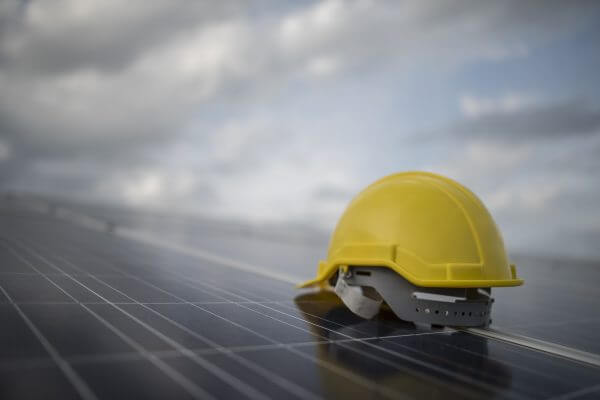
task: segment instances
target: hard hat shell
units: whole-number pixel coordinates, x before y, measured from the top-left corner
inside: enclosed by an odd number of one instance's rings
[[[385,177],[368,186],[351,201],[338,223],[330,242],[327,260],[320,262],[316,278],[300,285],[301,288],[316,285],[325,287],[332,276],[340,267],[353,266],[369,266],[390,268],[415,285],[424,287],[477,288],[521,285],[524,280],[517,278],[515,265],[509,264],[501,233],[483,203],[470,190],[450,179],[436,174],[424,172],[404,172]]]

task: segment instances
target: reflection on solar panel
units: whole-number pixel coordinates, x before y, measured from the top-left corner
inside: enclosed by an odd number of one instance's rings
[[[350,313],[333,294],[325,292],[297,292],[289,283],[105,233],[94,231],[6,202],[0,210],[0,398],[81,398],[90,399],[141,398],[432,398],[596,398],[600,396],[600,368],[463,331],[425,327],[402,322],[384,311],[373,320],[363,320]],[[570,323],[584,327],[597,326],[599,319],[594,307],[598,295],[586,282],[565,283],[551,282],[551,274],[539,280],[528,279],[531,291],[498,292],[496,320],[500,326],[548,340],[599,353],[595,329],[577,330],[578,335],[567,335]],[[585,319],[569,317],[582,304],[592,313]],[[558,293],[545,293],[556,283]],[[228,258],[239,256],[232,247]],[[312,274],[315,262],[305,267]]]

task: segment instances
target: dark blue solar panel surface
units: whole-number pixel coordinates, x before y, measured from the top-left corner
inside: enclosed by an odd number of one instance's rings
[[[297,291],[291,284],[176,252],[146,245],[111,234],[94,231],[18,205],[14,200],[2,203],[0,216],[0,398],[82,398],[93,399],[144,398],[302,398],[459,398],[600,398],[600,369],[545,353],[451,329],[439,329],[402,322],[385,310],[372,321],[355,317],[331,292]],[[495,291],[494,324],[500,328],[599,354],[596,328],[600,323],[597,305],[598,264],[570,263],[522,257],[516,259],[527,286]],[[188,244],[241,260],[311,277],[324,244],[275,240],[266,236],[248,236],[220,231],[211,236],[209,226],[201,234],[186,238]],[[283,265],[292,253],[294,267]]]

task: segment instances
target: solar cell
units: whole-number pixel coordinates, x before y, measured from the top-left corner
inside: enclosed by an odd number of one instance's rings
[[[110,234],[86,229],[53,217],[5,204],[0,215],[0,398],[249,398],[253,399],[282,398],[376,397],[387,398],[581,398],[600,395],[600,368],[468,332],[406,323],[385,310],[372,320],[357,318],[331,292],[298,292],[288,283],[163,248],[158,248]],[[567,270],[555,265],[539,280],[532,279],[531,289],[499,291],[494,318],[498,326],[599,352],[591,329],[600,319],[593,307],[597,292],[583,281],[553,285],[553,279]],[[545,264],[521,263],[524,274],[534,275],[532,268],[543,268]],[[278,254],[272,254],[271,265],[281,262]],[[589,310],[586,320],[578,312],[582,307]],[[595,276],[592,268],[586,269],[588,281]],[[238,247],[252,245],[237,237]],[[312,274],[315,259],[304,267]],[[241,256],[231,247],[229,257]],[[244,253],[243,261],[257,261]],[[550,299],[559,299],[549,308]],[[262,251],[261,260],[270,256]]]

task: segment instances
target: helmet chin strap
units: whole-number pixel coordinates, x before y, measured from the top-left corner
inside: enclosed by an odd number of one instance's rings
[[[373,318],[379,311],[383,300],[379,295],[377,300],[368,296],[366,288],[359,286],[352,286],[348,285],[342,274],[344,273],[340,270],[340,275],[337,280],[334,290],[336,294],[340,297],[343,302],[352,312],[361,317],[367,319]]]
[[[350,310],[359,316],[368,319],[376,316],[384,299],[398,317],[406,321],[453,326],[487,326],[491,322],[490,313],[493,301],[490,288],[466,288],[460,289],[418,287],[409,282],[401,276],[388,268],[378,267],[349,267],[345,271],[340,268],[334,290]]]

